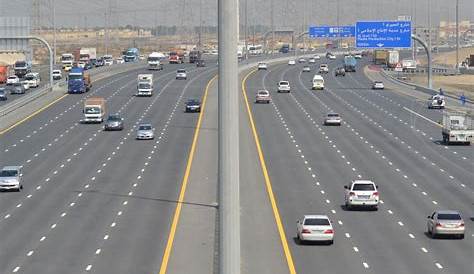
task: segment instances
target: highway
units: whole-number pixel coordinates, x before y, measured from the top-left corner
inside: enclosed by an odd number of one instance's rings
[[[437,122],[441,116],[439,111],[426,109],[426,103],[404,95],[397,90],[371,91],[371,81],[362,73],[367,60],[360,60],[356,73],[347,73],[345,77],[334,78],[333,70],[342,64],[341,58],[330,62],[323,58],[312,67],[312,73],[302,73],[303,65],[289,66],[285,63],[270,66],[268,70],[252,71],[244,82],[246,92],[273,192],[283,226],[284,238],[280,241],[289,245],[289,251],[282,259],[287,271],[281,271],[281,264],[275,264],[268,273],[290,273],[293,265],[296,273],[343,273],[350,269],[352,273],[471,273],[473,268],[472,211],[474,185],[472,179],[474,167],[472,146],[444,146],[441,142],[441,128],[428,120]],[[296,243],[296,221],[304,214],[326,214],[332,219],[336,232],[335,245],[300,245]],[[426,233],[426,218],[436,209],[452,209],[460,211],[466,222],[466,240],[432,240]],[[382,200],[378,211],[348,210],[344,207],[344,186],[356,179],[371,179],[378,185]],[[330,74],[324,75],[326,89],[322,91],[311,91],[311,81],[321,62],[329,62]],[[323,126],[323,118],[330,110],[339,113],[344,121],[341,127]],[[254,104],[256,90],[264,88],[271,92],[272,104]],[[292,93],[276,93],[276,84],[281,80],[289,80]],[[267,234],[277,234],[275,221],[271,219],[258,225],[269,229]],[[263,201],[253,201],[255,209]],[[265,184],[264,180],[256,177],[257,183]],[[281,254],[285,253],[283,243],[280,247]],[[273,237],[268,235],[260,235],[263,239]]]
[[[137,73],[147,71],[143,69],[119,74],[96,82],[90,92],[82,95],[68,95],[52,106],[0,136],[0,165],[23,165],[24,189],[20,192],[2,192],[0,202],[1,211],[0,230],[4,235],[0,241],[0,273],[152,273],[158,270],[158,264],[163,254],[183,175],[187,163],[189,150],[199,114],[184,112],[184,101],[188,98],[201,98],[207,84],[216,73],[216,67],[197,68],[193,65],[166,65],[164,70],[155,72],[155,95],[150,98],[135,97]],[[121,113],[125,119],[125,130],[116,132],[103,132],[102,125],[81,124],[83,99],[92,95],[106,97],[109,113]],[[155,139],[150,141],[135,141],[136,125],[141,122],[151,122],[155,129]],[[177,67],[185,67],[188,72],[188,80],[174,80]]]

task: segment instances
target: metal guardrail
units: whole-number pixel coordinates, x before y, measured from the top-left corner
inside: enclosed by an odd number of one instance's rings
[[[45,95],[52,90],[54,85],[60,87],[66,85],[66,80],[58,81],[52,86],[48,84],[36,90],[31,92],[26,95],[0,107],[0,118],[28,104]],[[133,63],[133,65],[128,65],[130,66],[124,65],[128,68],[120,67],[121,69],[120,71],[118,66],[117,70],[111,71],[105,71],[105,68],[100,67],[97,71],[96,78],[91,82],[95,82],[103,79],[107,77],[109,73],[115,73],[113,74],[121,73],[138,68],[140,66],[132,66],[138,63]],[[102,77],[100,77],[101,74],[106,74]],[[141,62],[138,64],[142,64]]]

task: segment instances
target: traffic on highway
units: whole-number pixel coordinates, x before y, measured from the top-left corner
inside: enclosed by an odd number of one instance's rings
[[[307,2],[259,4],[231,2],[219,3],[216,14],[202,11],[212,3],[182,3],[180,16],[171,16],[149,0],[131,5],[128,1],[84,2],[74,26],[70,25],[72,1],[45,3],[33,0],[25,16],[0,17],[0,233],[0,273],[64,273],[255,274],[353,273],[358,274],[442,273],[459,274],[474,273],[474,117],[474,21],[471,3],[457,3],[456,8],[439,3],[407,4],[389,0],[367,1],[340,0],[326,7]],[[51,26],[43,25],[44,10],[51,10]],[[4,6],[15,11],[25,9],[7,1]],[[294,8],[301,6],[301,14],[293,18]]]

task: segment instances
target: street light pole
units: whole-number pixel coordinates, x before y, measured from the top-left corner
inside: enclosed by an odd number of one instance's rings
[[[458,71],[459,71],[459,0],[456,0],[456,64],[455,66]]]
[[[428,33],[429,35],[428,40],[428,44],[429,50],[431,53],[432,49],[432,30],[431,13],[431,0],[427,0],[428,6],[427,11],[428,9]]]
[[[219,221],[219,274],[241,274],[240,229],[240,199],[239,152],[239,98],[238,63],[236,56],[236,51],[238,43],[238,27],[239,0],[218,0],[218,45],[219,49],[218,64],[218,157],[218,173],[219,195],[218,199]]]
[[[56,37],[56,11],[55,0],[52,0],[52,12],[53,30],[53,64],[56,65],[56,46],[57,42]]]

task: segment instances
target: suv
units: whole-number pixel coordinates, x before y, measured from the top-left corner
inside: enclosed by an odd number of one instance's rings
[[[290,93],[290,85],[288,81],[280,81],[278,84],[278,90],[279,94],[281,92],[285,92]]]
[[[21,183],[21,178],[22,176],[21,171],[21,167],[19,166],[4,166],[0,172],[0,190],[13,190],[20,191],[23,187]]]
[[[335,70],[335,74],[336,78],[338,76],[345,76],[345,69],[342,67],[340,67]]]
[[[360,206],[365,207],[363,206],[371,207],[375,210],[379,209],[378,208],[379,198],[378,188],[375,183],[369,180],[354,180],[351,185],[344,186],[345,190],[345,203],[346,209],[350,209],[354,206]]]

